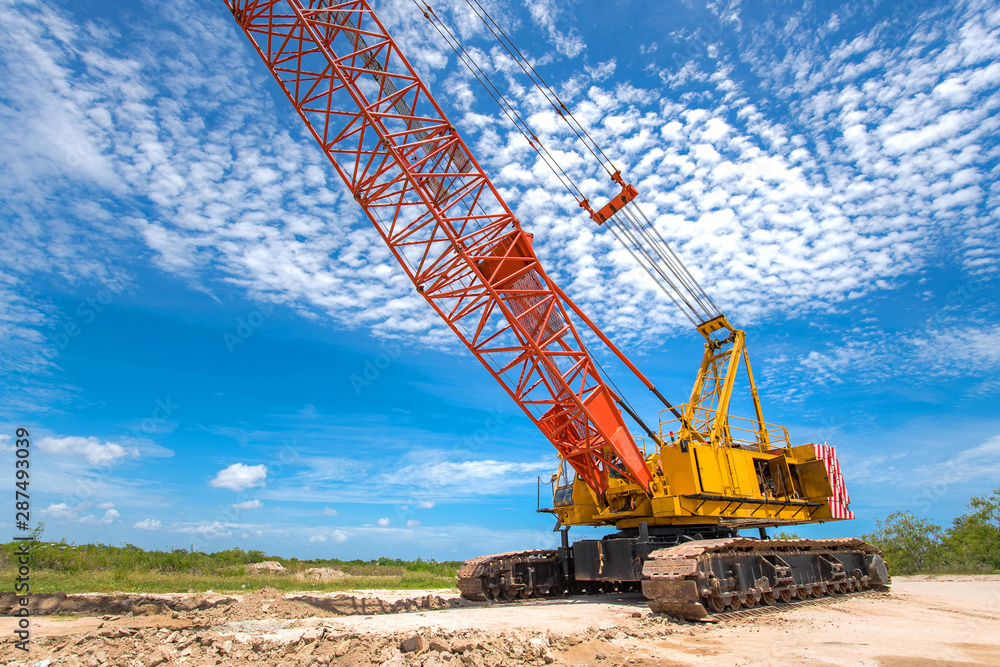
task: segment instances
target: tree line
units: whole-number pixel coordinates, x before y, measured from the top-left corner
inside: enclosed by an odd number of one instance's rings
[[[968,505],[968,512],[954,519],[951,526],[945,529],[909,511],[892,512],[883,519],[876,519],[876,530],[861,537],[866,541],[880,548],[893,574],[906,574],[948,572],[961,572],[976,573],[1000,571],[1000,487],[988,495],[972,497]]]

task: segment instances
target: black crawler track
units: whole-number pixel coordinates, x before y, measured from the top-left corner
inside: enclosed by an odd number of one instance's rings
[[[459,588],[464,598],[480,601],[499,601],[642,590],[652,611],[690,620],[703,619],[713,614],[731,614],[741,609],[782,603],[786,605],[828,595],[840,595],[883,587],[889,583],[888,573],[877,549],[856,539],[763,541],[737,537],[696,541],[652,551],[642,565],[642,581],[578,581],[573,578],[568,550],[533,550],[493,554],[466,561],[459,572]]]
[[[889,584],[889,575],[877,548],[855,539],[811,540],[756,540],[737,538],[696,541],[652,552],[643,567],[643,591],[653,611],[693,620],[704,618],[711,613],[733,612],[745,607],[807,599],[824,595],[853,592]]]

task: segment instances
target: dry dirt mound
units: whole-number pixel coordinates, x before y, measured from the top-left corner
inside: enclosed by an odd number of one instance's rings
[[[34,616],[65,614],[94,615],[120,614],[143,615],[162,614],[169,611],[180,612],[189,612],[229,606],[235,602],[235,598],[214,594],[168,595],[127,594],[123,593],[109,594],[69,594],[61,593],[34,593],[30,595],[29,609]],[[0,593],[0,616],[9,616],[18,602],[16,593]]]
[[[443,667],[447,665],[478,667],[506,665],[540,665],[555,662],[553,651],[579,644],[584,638],[540,636],[518,637],[475,630],[455,633],[426,630],[419,633],[389,633],[374,635],[338,632],[325,627],[311,628],[290,642],[256,636],[241,640],[210,630],[176,630],[149,628],[104,628],[82,635],[36,639],[26,656],[7,642],[0,646],[0,659],[9,665],[63,664],[77,666],[159,667],[169,665],[205,665],[218,664],[260,667],[278,665],[296,667],[380,665],[384,667]]]
[[[173,612],[185,612],[196,625],[210,626],[225,621],[240,621],[263,617],[284,619],[354,615],[371,615],[451,608],[477,605],[460,598],[443,598],[432,594],[389,601],[374,597],[360,597],[344,594],[330,595],[296,594],[283,595],[273,588],[265,587],[256,592],[233,596],[213,594],[170,594],[158,595],[132,594],[31,594],[29,609],[34,616],[67,615],[152,615]],[[0,615],[10,615],[19,602],[14,593],[0,593]]]
[[[375,597],[360,597],[345,594],[327,595],[303,594],[281,594],[275,589],[267,587],[243,596],[228,606],[202,610],[192,613],[190,617],[197,625],[210,626],[228,622],[258,619],[263,617],[277,619],[298,619],[312,617],[331,617],[349,615],[375,615],[463,607],[480,605],[460,598],[444,598],[430,594],[421,597],[400,599],[392,602]]]
[[[249,564],[244,566],[245,573],[250,574],[278,574],[283,573],[287,570],[282,564],[276,561],[265,561],[257,563]]]
[[[331,568],[309,568],[301,572],[296,572],[296,577],[300,579],[312,580],[324,582],[346,577],[350,576],[339,570]]]

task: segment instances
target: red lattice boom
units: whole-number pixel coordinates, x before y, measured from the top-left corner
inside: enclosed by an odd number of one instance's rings
[[[377,230],[425,299],[517,402],[590,487],[603,496],[610,466],[648,490],[651,475],[607,387],[603,382],[533,250],[531,240],[366,1],[226,0],[227,5]]]

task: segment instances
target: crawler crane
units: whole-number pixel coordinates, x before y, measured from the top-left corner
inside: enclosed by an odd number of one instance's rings
[[[765,423],[752,374],[744,334],[724,316],[633,202],[637,194],[556,97],[551,101],[609,173],[620,193],[596,211],[571,182],[566,184],[593,221],[613,233],[692,322],[705,341],[704,355],[688,403],[673,406],[551,279],[533,251],[532,240],[366,0],[225,0],[235,19],[418,292],[555,447],[560,457],[550,511],[562,529],[562,547],[489,555],[465,562],[458,575],[462,595],[473,600],[497,600],[641,588],[653,610],[691,619],[726,610],[889,584],[887,568],[876,549],[856,539],[779,541],[766,539],[765,528],[853,518],[835,454],[825,445],[792,446],[786,429]],[[601,340],[665,406],[654,429],[608,384],[585,345],[574,317]],[[730,414],[736,379],[745,371],[754,416],[742,419]],[[614,526],[615,534],[569,544],[567,529],[572,526]],[[420,9],[463,61],[468,56],[426,3]],[[647,435],[651,451],[645,453],[629,430],[625,414]],[[529,141],[543,159],[549,154],[529,130]],[[739,537],[739,529],[759,528],[760,539]],[[545,94],[544,83],[528,64],[525,71]]]

